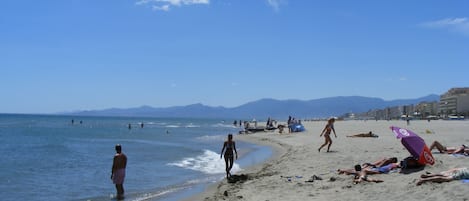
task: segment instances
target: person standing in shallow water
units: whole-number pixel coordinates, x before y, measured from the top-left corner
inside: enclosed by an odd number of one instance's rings
[[[117,199],[123,199],[124,195],[124,191],[123,184],[125,176],[125,171],[127,162],[127,158],[125,154],[123,153],[122,152],[122,148],[120,144],[115,145],[116,154],[114,156],[112,170],[111,178],[113,181],[115,185],[117,193]]]
[[[234,162],[234,157],[233,150],[236,156],[236,160],[238,157],[238,156],[236,148],[235,141],[231,140],[233,139],[233,135],[231,134],[228,135],[228,140],[224,142],[220,157],[221,159],[223,155],[224,157],[226,169],[226,176],[228,179],[231,175],[230,172],[233,166]]]
[[[328,151],[329,153],[332,142],[331,136],[330,138],[331,131],[333,132],[336,138],[337,138],[337,136],[334,128],[334,124],[335,120],[334,118],[330,118],[328,121],[328,122],[323,130],[320,135],[321,138],[323,134],[325,138],[325,142],[318,150],[319,153],[320,151],[324,146],[328,145],[327,149],[327,153]]]

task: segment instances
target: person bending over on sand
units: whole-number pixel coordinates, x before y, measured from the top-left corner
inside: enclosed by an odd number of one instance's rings
[[[325,138],[325,142],[323,145],[322,144],[318,150],[319,153],[320,151],[324,146],[328,145],[327,149],[327,153],[328,151],[329,153],[332,142],[331,136],[330,138],[331,131],[333,132],[336,138],[337,138],[337,136],[334,128],[334,124],[335,120],[334,118],[330,118],[328,121],[328,122],[323,130],[320,135],[321,138],[323,134]]]
[[[430,149],[431,150],[433,150],[435,147],[440,153],[455,154],[462,154],[466,153],[467,154],[469,153],[469,149],[466,145],[462,145],[459,147],[449,147],[443,146],[440,142],[436,141],[435,141],[431,144]]]
[[[279,133],[282,134],[284,129],[286,126],[281,124],[280,124],[276,127],[279,129]]]
[[[346,137],[380,137],[377,135],[372,133],[372,131],[367,132],[369,133],[362,133],[353,135],[349,135]]]
[[[420,185],[426,182],[439,182],[437,183],[445,182],[449,182],[454,180],[458,180],[469,179],[469,170],[466,166],[462,168],[455,168],[435,174],[423,174],[422,173],[421,178],[417,183],[417,185]]]
[[[112,180],[115,185],[117,192],[117,199],[123,199],[124,195],[124,191],[123,184],[125,176],[125,171],[127,162],[127,158],[125,154],[123,153],[122,152],[122,148],[120,144],[117,144],[115,147],[116,153],[113,159],[113,163],[111,177]]]
[[[234,157],[233,150],[236,155],[236,159],[238,158],[237,149],[236,151],[235,141],[231,140],[233,139],[233,135],[231,134],[228,135],[228,140],[224,142],[220,157],[221,159],[223,155],[224,156],[226,168],[226,175],[228,179],[231,175],[230,172],[233,166],[234,161]]]

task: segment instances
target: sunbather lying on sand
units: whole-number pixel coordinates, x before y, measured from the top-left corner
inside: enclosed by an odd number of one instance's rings
[[[441,153],[454,154],[458,154],[456,153],[463,154],[469,154],[469,149],[466,145],[462,145],[459,147],[449,147],[443,146],[440,142],[436,141],[435,141],[431,144],[430,149],[431,150],[433,150],[435,148]]]
[[[368,172],[359,165],[355,165],[355,169],[356,173],[354,179],[354,183],[357,184],[363,181],[371,182],[375,182],[378,183],[383,182],[383,180],[375,179],[368,177]]]
[[[379,167],[374,167],[367,164],[365,164],[362,166],[361,167],[361,171],[363,171],[367,173],[368,174],[384,174],[388,173],[392,170],[399,168],[400,168],[400,163],[396,163],[390,163],[386,165]],[[353,174],[357,174],[359,173],[355,170],[357,169],[355,166],[355,169],[338,169],[338,173],[341,174],[347,174],[345,175]]]
[[[383,158],[376,161],[372,163],[365,163],[361,166],[364,168],[379,168],[388,165],[392,163],[397,163],[398,161],[396,157],[392,157],[390,158]],[[339,169],[338,172],[340,174],[353,174],[357,172],[352,169]]]
[[[372,133],[372,131],[367,132],[369,133],[362,133],[353,135],[349,135],[346,137],[380,137],[377,135]]]
[[[364,163],[364,165],[375,167],[381,167],[387,165],[391,163],[397,163],[398,161],[396,157],[393,157],[389,158],[383,158],[372,163]]]
[[[435,174],[425,174],[421,175],[421,179],[417,182],[417,185],[420,185],[426,182],[436,182],[440,183],[443,182],[447,182],[455,180],[469,179],[469,170],[466,166],[462,168],[456,168],[445,171]]]

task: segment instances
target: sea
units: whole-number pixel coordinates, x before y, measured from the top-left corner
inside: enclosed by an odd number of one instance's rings
[[[236,135],[241,128],[232,124],[234,120],[218,119],[162,118],[65,116],[51,115],[0,114],[0,199],[4,201],[33,200],[61,201],[72,200],[94,201],[115,200],[116,189],[111,179],[111,169],[116,144],[121,144],[123,153],[127,155],[128,160],[124,185],[125,191],[125,200],[132,201],[154,200],[159,201],[181,200],[202,192],[207,186],[223,180],[225,176],[225,162],[219,157],[222,146],[229,133],[233,133],[240,157],[235,162],[232,172],[236,173],[250,166],[263,162],[272,156],[273,150],[267,147],[236,140]]]

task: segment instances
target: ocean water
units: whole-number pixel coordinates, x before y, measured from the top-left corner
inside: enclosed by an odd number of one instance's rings
[[[52,201],[75,200],[115,200],[115,188],[110,178],[113,157],[115,153],[114,146],[119,143],[128,158],[126,177],[124,185],[126,196],[125,200],[179,200],[200,192],[208,185],[222,180],[224,176],[224,161],[219,157],[222,145],[228,133],[235,133],[234,140],[239,129],[231,124],[232,120],[224,121],[220,119],[138,118],[22,115],[0,114],[0,198],[5,201],[16,200],[45,200]],[[271,156],[272,152],[270,148],[237,141],[237,147],[241,157],[236,161],[233,170],[235,172],[254,164],[262,162]]]

